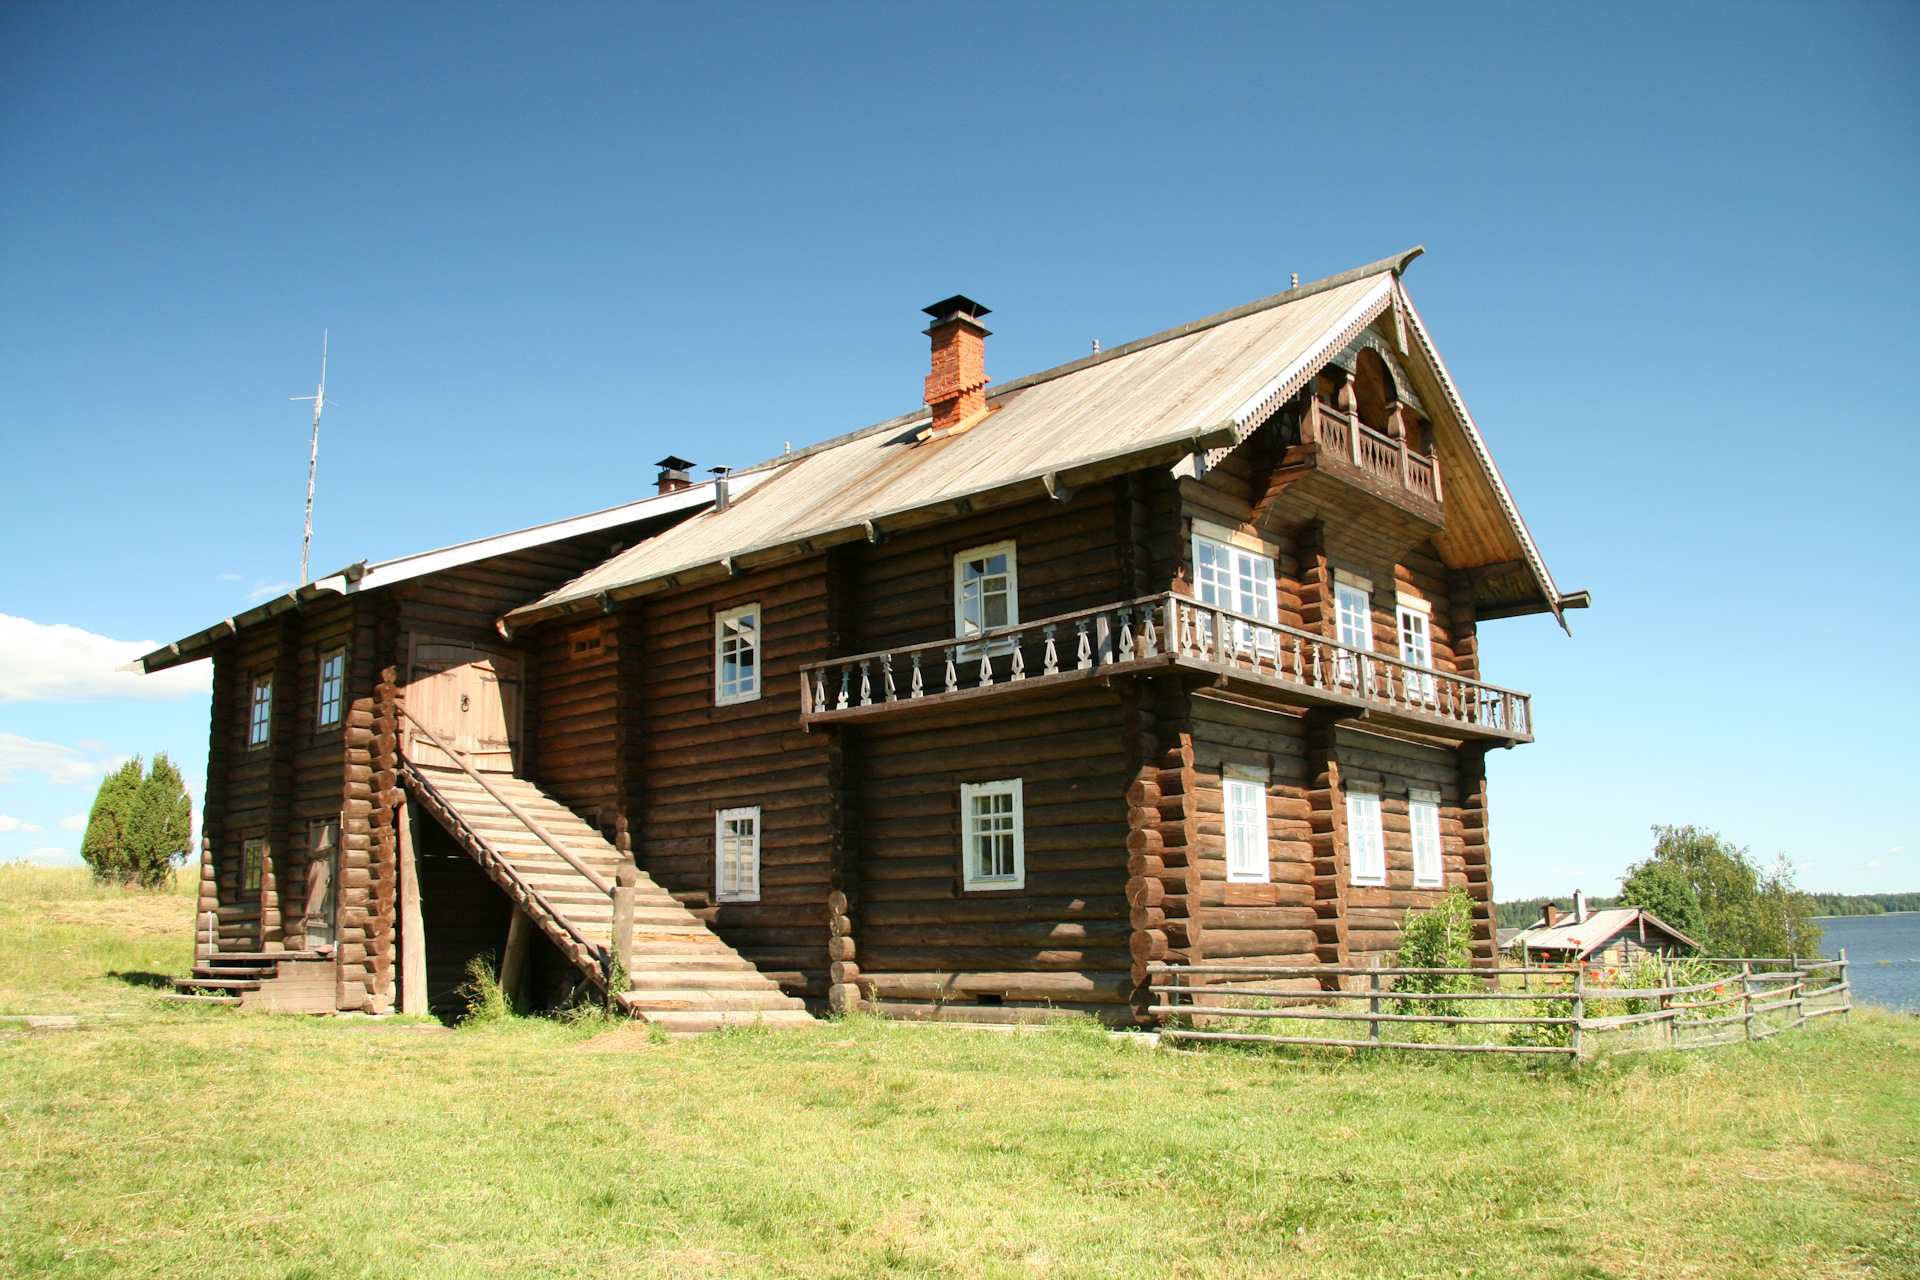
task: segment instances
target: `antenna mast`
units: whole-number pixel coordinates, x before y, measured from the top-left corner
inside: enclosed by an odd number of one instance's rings
[[[322,410],[325,402],[325,384],[329,330],[323,330],[323,352],[320,379],[316,394],[312,397],[291,397],[292,401],[312,399],[315,407],[313,416],[301,562],[300,583],[303,587],[310,582],[309,559],[312,529],[312,513],[317,463],[317,447]]]

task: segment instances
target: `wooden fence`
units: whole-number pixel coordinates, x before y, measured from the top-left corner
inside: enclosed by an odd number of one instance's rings
[[[1148,1010],[1164,1018],[1162,1036],[1175,1041],[1220,1041],[1327,1048],[1511,1054],[1566,1058],[1575,1063],[1604,1054],[1699,1048],[1761,1039],[1852,1008],[1845,949],[1833,960],[1797,958],[1707,958],[1726,971],[1708,982],[1643,988],[1594,985],[1604,975],[1588,966],[1531,966],[1494,969],[1219,965],[1154,965],[1151,971],[1156,1002]],[[1272,1034],[1235,1024],[1249,1022],[1278,1031],[1299,1023],[1367,1024],[1367,1036]],[[1461,979],[1468,989],[1436,992],[1413,989],[1432,979]],[[1461,1013],[1389,1012],[1382,1005],[1413,1009],[1433,1007],[1432,1002],[1452,1002]],[[1320,990],[1263,985],[1275,981],[1320,981]],[[1606,1006],[1624,1002],[1653,1006],[1613,1014]],[[1458,1036],[1459,1029],[1485,1029],[1479,1042]],[[1426,1029],[1455,1035],[1453,1039],[1415,1038]]]

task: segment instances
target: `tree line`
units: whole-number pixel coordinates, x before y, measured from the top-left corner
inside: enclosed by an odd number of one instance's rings
[[[1831,895],[1816,897],[1796,889],[1790,864],[1783,855],[1770,867],[1755,862],[1746,846],[1736,846],[1713,831],[1687,826],[1654,826],[1655,844],[1650,857],[1629,867],[1617,896],[1589,898],[1589,909],[1623,906],[1641,907],[1701,945],[1706,954],[1729,956],[1818,955],[1823,931],[1814,916],[1843,913],[1822,911],[1821,902],[1837,900]],[[1496,928],[1527,928],[1538,921],[1547,902],[1565,907],[1565,900],[1538,898],[1495,904]],[[1887,897],[1920,899],[1920,895],[1883,895]]]

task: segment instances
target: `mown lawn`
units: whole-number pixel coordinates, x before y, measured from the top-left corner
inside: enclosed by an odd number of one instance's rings
[[[402,1020],[309,1019],[163,1007],[142,987],[124,984],[134,1017],[70,1032],[0,1032],[0,1275],[259,1277],[671,1276],[1684,1277],[1920,1276],[1920,1020],[1879,1015],[1707,1054],[1641,1057],[1583,1070],[1474,1061],[1302,1062],[1245,1053],[1158,1053],[1085,1028],[1002,1036],[850,1020],[799,1033],[741,1033],[663,1045],[633,1028],[523,1020],[451,1031]],[[47,995],[105,993],[129,943],[106,910],[100,923],[59,923],[70,970]],[[9,904],[0,918],[0,1012],[57,1011],[34,989],[45,969],[10,940],[19,920],[71,911],[72,895]]]

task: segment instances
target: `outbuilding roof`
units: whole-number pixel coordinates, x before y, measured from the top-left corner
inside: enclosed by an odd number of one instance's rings
[[[1470,416],[1397,279],[1420,248],[1294,289],[989,389],[989,415],[945,437],[923,438],[931,413],[925,408],[733,474],[730,505],[703,513],[610,558],[564,586],[508,614],[503,623],[513,628],[655,590],[718,576],[951,515],[1053,494],[1127,470],[1211,454],[1213,460],[1239,443],[1367,327],[1390,311],[1423,403],[1430,405],[1446,484],[1448,529],[1436,541],[1451,568],[1515,565],[1538,591],[1534,607],[1559,613],[1562,600]]]
[[[1523,942],[1529,950],[1568,951],[1583,959],[1600,950],[1625,931],[1645,926],[1663,933],[1670,939],[1697,950],[1701,949],[1698,943],[1662,921],[1644,908],[1624,907],[1591,911],[1584,922],[1577,922],[1571,917],[1563,918],[1550,927],[1544,926],[1544,920],[1519,933],[1512,941]]]

